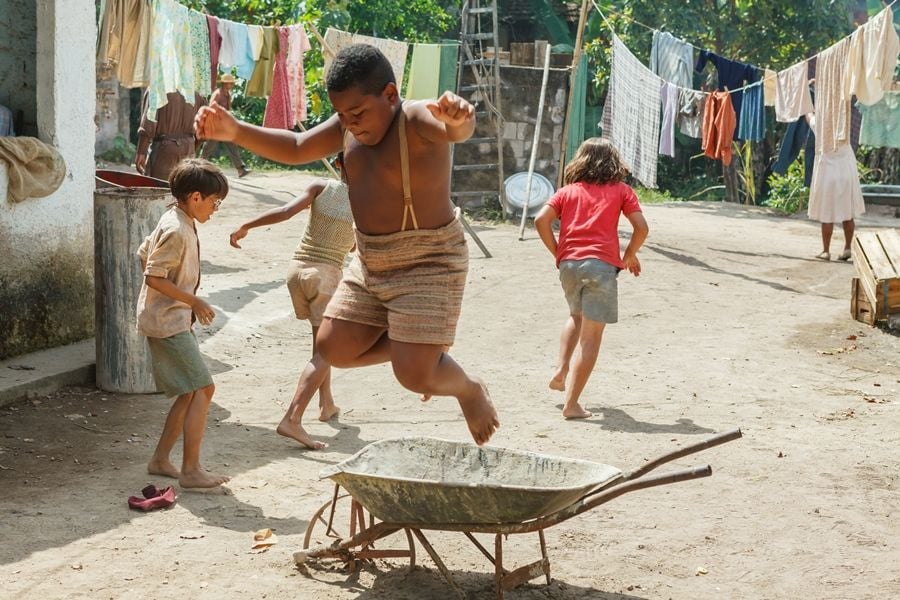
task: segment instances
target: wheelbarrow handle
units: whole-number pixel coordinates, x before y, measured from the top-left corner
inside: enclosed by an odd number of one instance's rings
[[[636,479],[653,470],[661,465],[685,456],[699,452],[707,449],[742,437],[742,433],[739,428],[716,435],[699,442],[695,443],[666,454],[648,462],[644,465],[623,475],[619,482],[630,481]]]

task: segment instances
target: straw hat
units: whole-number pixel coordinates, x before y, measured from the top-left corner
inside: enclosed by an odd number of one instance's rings
[[[232,84],[236,82],[236,78],[230,73],[220,74],[218,78],[218,83],[232,83]]]

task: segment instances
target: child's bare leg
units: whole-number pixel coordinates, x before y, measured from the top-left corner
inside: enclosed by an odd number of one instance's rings
[[[171,463],[170,454],[182,432],[185,415],[193,397],[193,392],[177,396],[167,416],[164,428],[153,455],[148,463],[147,470],[149,474],[179,478],[180,470]]]
[[[208,410],[216,386],[212,384],[194,392],[193,396],[184,419],[184,447],[181,474],[179,478],[179,484],[185,488],[208,488],[215,487],[230,480],[228,476],[208,473],[200,465],[200,450],[205,429]]]
[[[420,400],[423,402],[428,402],[433,396],[430,394],[422,393],[424,394],[420,394]],[[442,352],[447,353],[449,352],[450,346],[448,345],[443,345],[442,348]]]
[[[400,384],[414,392],[430,395],[456,396],[465,417],[471,434],[476,443],[480,445],[486,443],[500,425],[497,413],[488,395],[486,387],[481,380],[469,377],[457,363],[439,345],[403,343],[392,341],[390,345],[393,370]]]
[[[821,234],[823,246],[823,253],[828,253],[830,248],[830,244],[833,232],[834,227],[834,223],[821,223]]]
[[[850,219],[842,222],[842,227],[844,235],[844,251],[850,251],[854,235],[855,227],[855,223],[853,219]]]
[[[390,343],[384,328],[338,319],[325,318],[319,329],[316,341],[318,349],[322,357],[329,365],[339,368],[352,368],[384,363],[391,360]]]
[[[569,388],[566,395],[566,401],[563,411],[563,416],[568,419],[587,418],[593,414],[581,407],[578,401],[595,365],[599,352],[605,323],[598,322],[583,318],[578,343],[578,350],[573,359]]]
[[[570,315],[563,328],[560,339],[559,364],[549,384],[549,388],[558,391],[565,391],[565,385],[571,359],[579,338],[581,327],[581,315]]]
[[[279,435],[294,439],[309,449],[316,450],[324,448],[326,444],[313,440],[301,425],[302,417],[310,401],[322,384],[329,371],[329,366],[319,354],[315,354],[305,368],[299,379],[295,393],[290,406],[276,430]]]
[[[319,421],[326,422],[335,417],[340,413],[340,409],[335,405],[331,388],[331,371],[330,366],[326,364],[326,371],[322,380],[318,388],[319,398],[319,408],[320,408]],[[313,353],[316,354],[317,350],[317,344],[316,340],[318,336],[319,326],[312,326],[313,336]]]

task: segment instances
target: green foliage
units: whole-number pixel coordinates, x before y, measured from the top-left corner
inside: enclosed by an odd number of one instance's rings
[[[769,193],[764,204],[769,207],[781,213],[788,214],[794,214],[806,208],[809,198],[809,190],[805,185],[804,180],[803,153],[801,152],[800,158],[792,163],[784,175],[773,174],[768,177]]]
[[[136,147],[124,136],[120,134],[114,138],[112,147],[98,156],[100,159],[106,162],[121,164],[133,164],[136,151]]]
[[[653,189],[636,186],[633,188],[641,204],[659,204],[676,200],[668,191],[657,189]]]
[[[734,151],[733,155],[739,159],[737,174],[742,186],[741,192],[744,198],[744,204],[756,204],[756,197],[757,193],[752,156],[752,146],[750,141],[745,141],[741,142],[733,142]]]

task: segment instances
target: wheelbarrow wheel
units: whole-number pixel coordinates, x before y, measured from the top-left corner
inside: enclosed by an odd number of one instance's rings
[[[375,525],[375,518],[359,503],[354,500],[350,494],[341,492],[340,485],[336,485],[331,499],[320,507],[309,521],[304,537],[303,552],[297,553],[304,561],[315,538],[320,548],[338,544],[366,531]],[[348,550],[340,555],[351,571],[356,571],[359,561],[377,558],[410,558],[410,571],[415,567],[416,557],[414,540],[410,529],[404,529],[408,549],[400,550],[375,550],[375,539],[361,544],[358,549]],[[349,532],[346,536],[343,531]],[[350,527],[346,530],[341,528]]]

